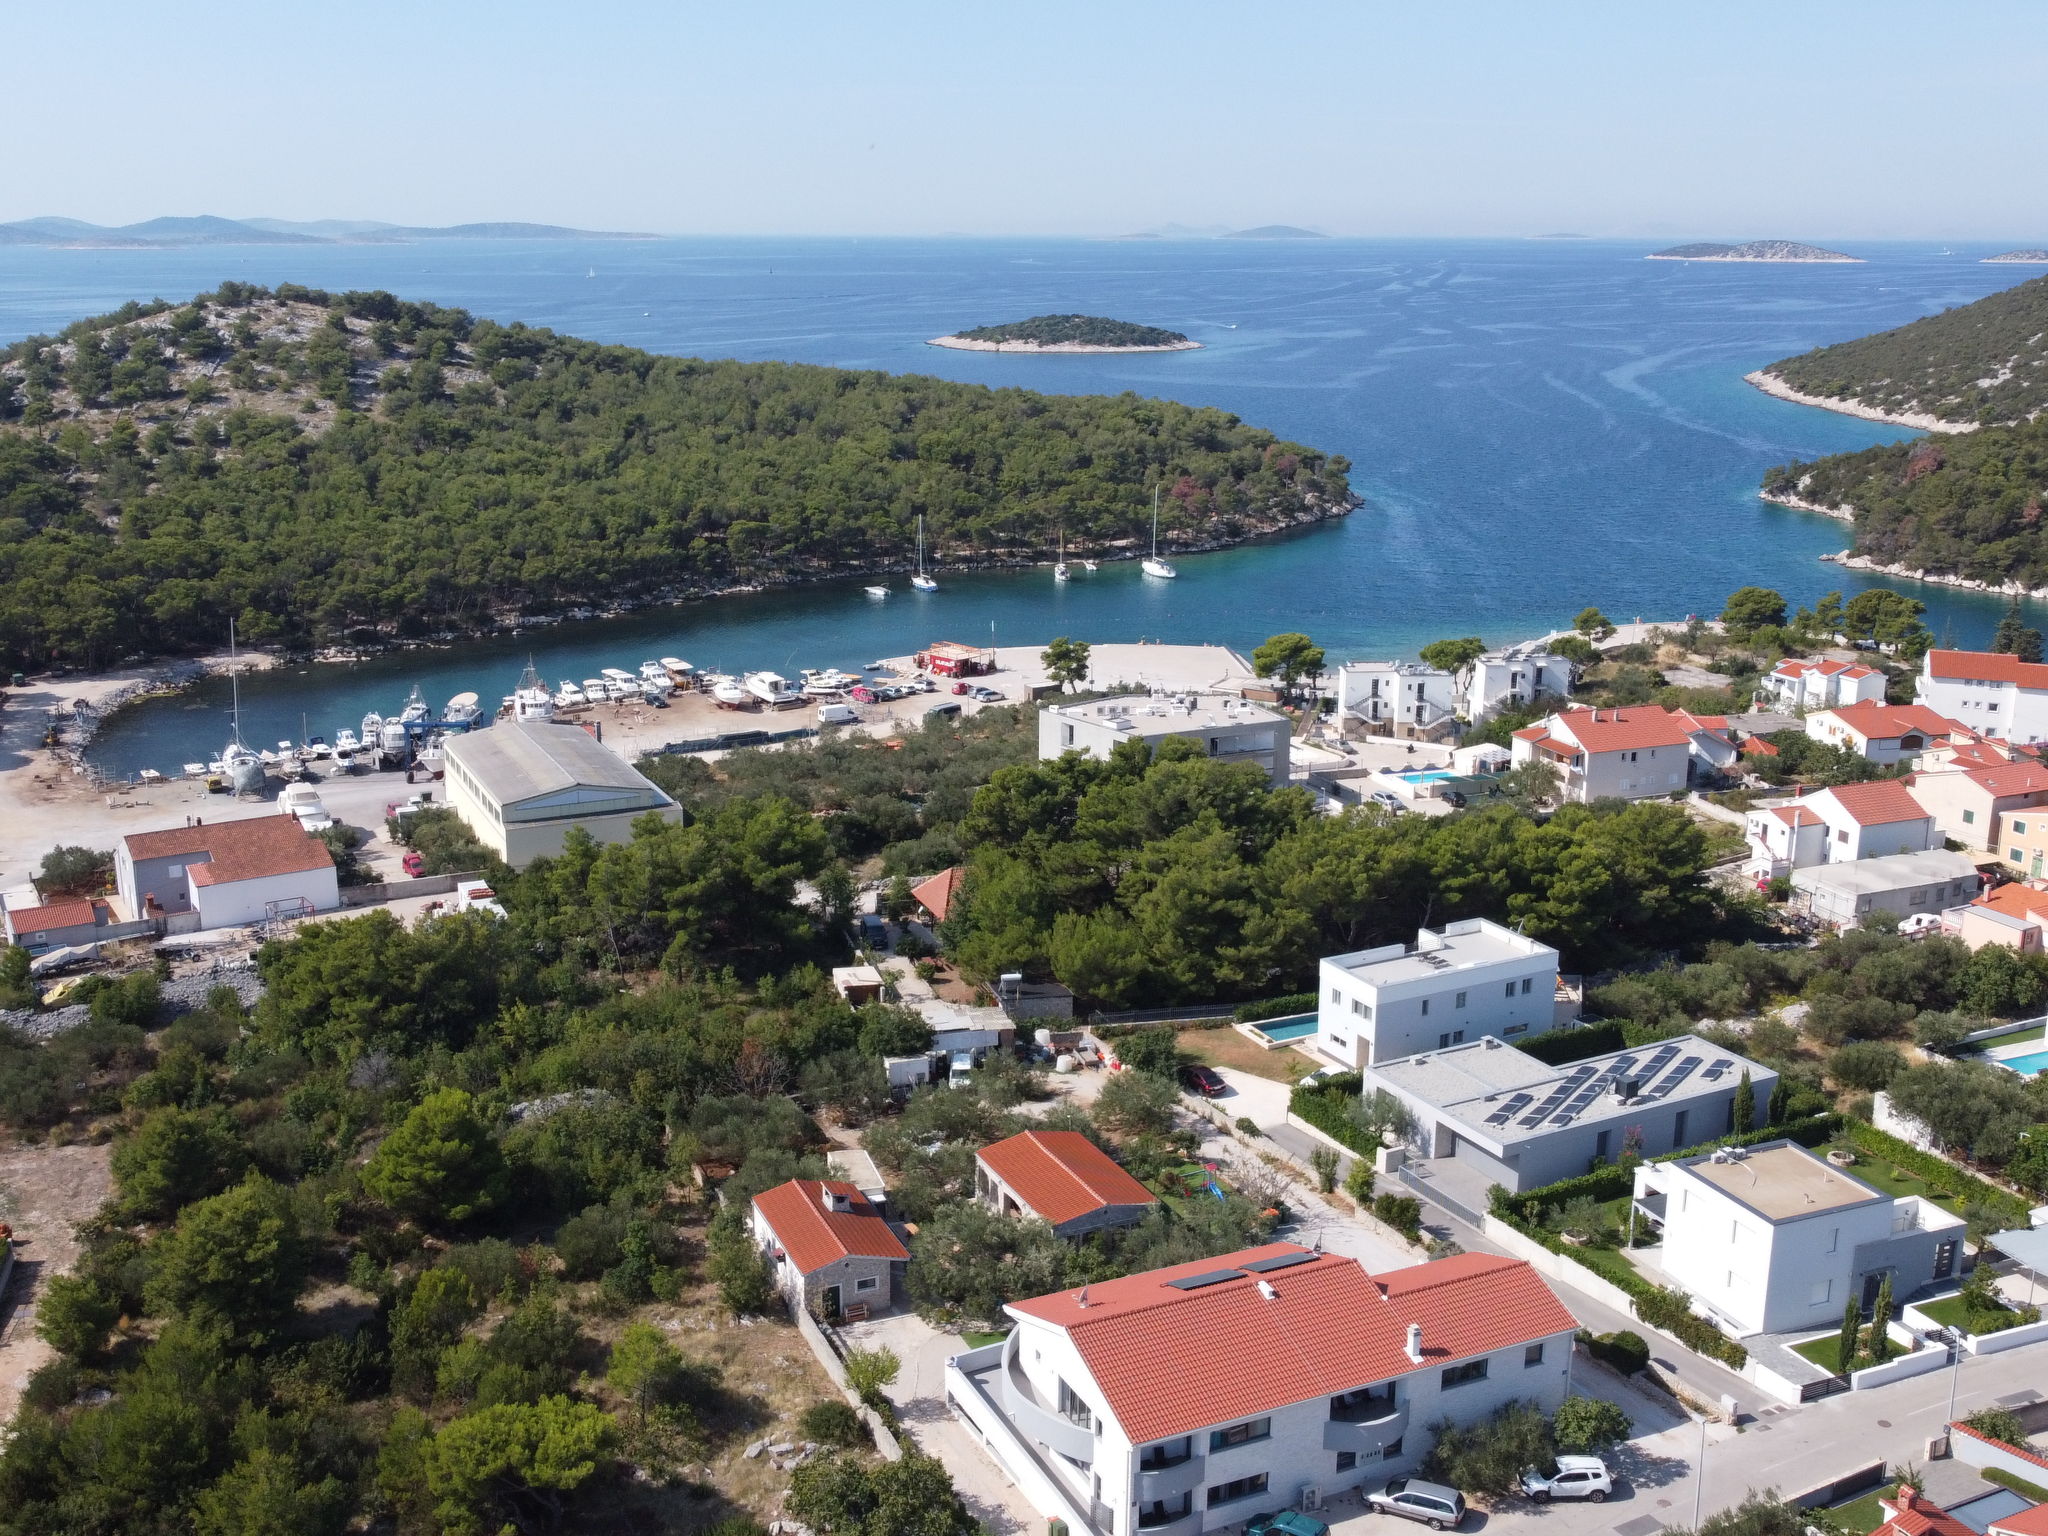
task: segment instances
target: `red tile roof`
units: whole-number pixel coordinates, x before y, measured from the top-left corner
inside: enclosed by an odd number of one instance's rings
[[[1872,1534],[1887,1533],[1891,1536],[1976,1536],[1970,1526],[1914,1492],[1910,1487],[1902,1486],[1880,1503],[1892,1511],[1890,1518]]]
[[[1690,747],[1691,717],[1652,707],[1611,709],[1571,709],[1553,718],[1550,724],[1553,733],[1562,730],[1591,753],[1661,747]]]
[[[2024,1510],[1992,1520],[1989,1527],[1989,1536],[2048,1536],[2048,1504],[2038,1504]]]
[[[1030,1130],[981,1148],[976,1157],[1004,1182],[1033,1214],[1055,1226],[1113,1205],[1157,1205],[1157,1197],[1079,1132]]]
[[[2048,891],[2035,890],[2022,883],[2007,883],[1976,898],[1970,905],[1987,908],[2024,922],[2048,920]]]
[[[2048,1470],[2048,1459],[2023,1446],[2015,1446],[1984,1433],[1960,1421],[1953,1421],[1948,1427],[1951,1434],[1959,1432],[1990,1445],[1997,1446]]]
[[[1822,818],[1803,805],[1793,807],[1771,807],[1773,815],[1795,828],[1820,824]]]
[[[1844,662],[1838,659],[1829,658],[1816,661],[1789,659],[1780,662],[1773,670],[1773,675],[1790,678],[1803,676],[1810,672],[1825,677],[1840,676],[1854,680],[1876,675],[1876,669],[1864,664]]]
[[[906,1249],[855,1186],[846,1182],[796,1179],[758,1194],[753,1202],[794,1266],[806,1276],[851,1255],[908,1260]],[[826,1191],[847,1198],[849,1210],[827,1211],[823,1197]]]
[[[1950,733],[1966,730],[1960,724],[1923,705],[1890,705],[1875,701],[1863,701],[1820,712],[1833,717],[1865,739],[1895,739],[1915,731],[1936,739],[1946,738]]]
[[[124,843],[134,860],[205,854],[207,861],[189,869],[193,884],[212,886],[278,875],[333,867],[333,859],[325,843],[305,831],[294,817],[280,814],[127,836]]]
[[[2031,689],[2048,689],[2048,664],[2026,663],[2006,654],[1935,649],[1927,654],[1926,663],[1929,676],[1947,680],[1971,680],[2012,684]]]
[[[2035,762],[2018,762],[1968,770],[1964,773],[1970,782],[1996,797],[2040,792],[2048,789],[2048,767]]]
[[[1301,1401],[1377,1384],[1421,1368],[1405,1354],[1407,1325],[1420,1323],[1425,1367],[1432,1367],[1572,1331],[1576,1321],[1527,1263],[1491,1255],[1466,1254],[1373,1277],[1354,1260],[1327,1254],[1263,1275],[1249,1273],[1188,1291],[1167,1282],[1307,1250],[1280,1243],[1013,1303],[1011,1312],[1065,1328],[1129,1440],[1139,1444],[1259,1415]]]
[[[945,922],[953,898],[964,873],[964,867],[954,866],[913,886],[912,891],[913,899],[926,909],[936,921]]]
[[[1836,786],[1818,793],[1812,799],[1817,802],[1822,796],[1829,796],[1861,827],[1924,819],[1928,814],[1914,798],[1905,784],[1898,780],[1880,780],[1864,783]]]
[[[107,910],[107,903],[95,897],[59,901],[39,906],[11,909],[6,913],[8,931],[14,935],[96,925],[100,920],[98,914]]]

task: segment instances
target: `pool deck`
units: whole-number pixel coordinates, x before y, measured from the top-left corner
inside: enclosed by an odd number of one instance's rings
[[[1299,1046],[1301,1042],[1317,1033],[1318,1016],[1314,1014],[1284,1016],[1278,1019],[1236,1023],[1232,1027],[1238,1032],[1268,1050]],[[1267,1025],[1290,1027],[1304,1024],[1308,1027],[1296,1029],[1289,1033],[1276,1036],[1268,1032]]]

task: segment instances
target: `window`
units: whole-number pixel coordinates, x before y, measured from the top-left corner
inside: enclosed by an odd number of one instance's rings
[[[1532,981],[1528,978],[1524,978],[1520,984],[1520,991],[1522,995],[1527,995],[1531,992],[1532,986]]]
[[[1524,1022],[1507,1026],[1502,1032],[1503,1036],[1507,1038],[1512,1038],[1526,1032],[1530,1026]]]
[[[1467,1005],[1468,993],[1462,990],[1456,993],[1454,1006],[1460,1009],[1464,1009]]]
[[[878,1290],[880,1282],[878,1277],[870,1276],[857,1279],[855,1287],[857,1292],[865,1292]]]
[[[1403,1443],[1402,1438],[1397,1438],[1384,1448],[1383,1459],[1388,1460],[1398,1459],[1402,1455]]]
[[[1357,1462],[1357,1453],[1352,1451],[1343,1451],[1336,1453],[1336,1461],[1335,1470],[1340,1473],[1347,1472],[1355,1469]]]
[[[1545,1343],[1538,1342],[1526,1346],[1524,1356],[1524,1369],[1540,1365],[1544,1362],[1545,1348]]]
[[[1139,1463],[1141,1471],[1153,1471],[1180,1465],[1192,1458],[1192,1437],[1184,1436],[1177,1439],[1159,1443],[1146,1448]]]
[[[1684,1148],[1687,1144],[1686,1139],[1689,1111],[1681,1110],[1675,1115],[1673,1148]]]
[[[1358,999],[1352,999],[1352,1011],[1354,1015],[1365,1019],[1369,1021],[1372,1017],[1372,1009],[1369,1005]]]
[[[1428,999],[1422,999],[1420,1006],[1420,1012],[1422,1016],[1427,1016],[1430,1009],[1430,1004]],[[2017,850],[2013,854],[2016,861],[2019,856]]]
[[[2016,820],[2012,822],[2012,830],[2014,834],[2024,836],[2027,831],[2027,825],[2025,821],[2021,820]]]
[[[1848,840],[1848,833],[1846,829],[1836,830],[1835,837],[1838,843],[1846,844]]]
[[[2009,861],[2015,864],[2021,863],[2023,857],[2022,850],[2017,847],[2009,849]]]
[[[1510,981],[1505,985],[1505,996],[1512,998],[1515,994],[1515,986],[1514,982]]]
[[[1603,1129],[1597,1133],[1595,1154],[1596,1158],[1603,1159],[1607,1157],[1610,1144],[1611,1130]]]
[[[1192,1509],[1192,1492],[1184,1492],[1174,1501],[1158,1500],[1148,1501],[1140,1506],[1138,1525],[1141,1530],[1168,1524],[1189,1514]]]
[[[1456,1365],[1443,1371],[1441,1378],[1441,1388],[1446,1390],[1469,1383],[1486,1379],[1488,1372],[1488,1359],[1482,1358]]]
[[[1962,820],[1964,824],[1973,824],[1975,820],[1975,814],[1974,810],[1966,809],[1962,813]]]
[[[1271,1417],[1262,1417],[1213,1431],[1209,1434],[1211,1452],[1268,1438],[1271,1431]]]
[[[1062,726],[1063,745],[1070,747],[1074,745],[1075,739],[1075,729],[1072,723],[1067,723]]]
[[[1832,1299],[1832,1279],[1823,1279],[1813,1283],[1810,1293],[1810,1306],[1820,1306],[1828,1304]]]
[[[1343,1001],[1342,997],[1341,990],[1337,988],[1332,988],[1330,998],[1331,1004],[1339,1004]]]
[[[1235,1501],[1265,1494],[1269,1483],[1268,1474],[1262,1472],[1209,1487],[1206,1500],[1208,1506],[1212,1508]]]
[[[183,865],[174,864],[167,866],[167,877],[174,880],[184,877],[185,869]]]

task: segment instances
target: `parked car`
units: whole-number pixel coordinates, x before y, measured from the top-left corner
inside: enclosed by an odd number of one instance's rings
[[[1404,809],[1405,803],[1400,797],[1391,791],[1383,790],[1375,790],[1370,793],[1369,799],[1374,803],[1391,809],[1398,810]]]
[[[1218,1072],[1206,1065],[1187,1065],[1179,1069],[1179,1079],[1184,1087],[1204,1097],[1215,1098],[1227,1093],[1228,1085]]]
[[[963,680],[954,683],[950,691],[953,695],[965,696],[970,694],[972,686]]]
[[[1307,1088],[1321,1087],[1325,1082],[1336,1077],[1348,1075],[1345,1069],[1333,1067],[1322,1067],[1314,1070],[1300,1079],[1299,1086]]]
[[[402,866],[407,876],[417,878],[423,874],[424,862],[423,855],[416,851],[408,851],[402,858]]]
[[[1411,1478],[1395,1478],[1382,1489],[1365,1496],[1368,1506],[1378,1511],[1418,1521],[1438,1531],[1459,1526],[1467,1513],[1463,1494],[1446,1486]]]
[[[1459,791],[1447,789],[1441,792],[1441,798],[1446,802],[1456,808],[1465,808],[1468,803],[1467,797]]]
[[[1304,1512],[1289,1510],[1255,1517],[1246,1527],[1246,1536],[1327,1536],[1330,1528],[1326,1523]]]
[[[1555,1470],[1547,1475],[1532,1465],[1520,1476],[1520,1487],[1524,1495],[1539,1502],[1554,1499],[1583,1499],[1593,1502],[1603,1502],[1613,1487],[1612,1477],[1605,1463],[1598,1457],[1582,1455],[1557,1455],[1555,1459]]]
[[[849,696],[855,703],[870,704],[876,702],[876,693],[864,685],[858,685],[850,690]]]
[[[971,697],[980,702],[988,703],[1001,701],[1006,697],[1001,691],[987,686],[977,686],[971,690]]]

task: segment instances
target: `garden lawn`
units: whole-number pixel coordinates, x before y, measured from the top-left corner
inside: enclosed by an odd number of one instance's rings
[[[1973,1334],[1979,1331],[1971,1326],[1969,1314],[1960,1295],[1953,1295],[1930,1302],[1915,1303],[1917,1309],[1944,1326],[1956,1327]],[[2000,1306],[1997,1314],[2007,1317],[2017,1317],[2013,1308]],[[2005,1326],[2017,1326],[2016,1322]]]
[[[1839,1340],[1838,1335],[1831,1334],[1792,1346],[1795,1352],[1831,1374],[1840,1374],[1842,1370],[1839,1353]],[[1875,1529],[1874,1523],[1864,1529]]]
[[[1889,1484],[1848,1503],[1830,1508],[1823,1512],[1829,1527],[1848,1536],[1869,1536],[1886,1520],[1878,1501],[1896,1496],[1897,1484]]]
[[[1230,1068],[1280,1083],[1295,1084],[1318,1065],[1289,1047],[1267,1050],[1230,1026],[1212,1029],[1190,1029],[1178,1031],[1176,1039],[1179,1050],[1209,1066]]]
[[[961,1336],[968,1349],[976,1349],[1002,1341],[1008,1337],[1008,1329],[998,1332],[976,1331],[963,1332]]]
[[[1856,1160],[1845,1172],[1894,1197],[1918,1196],[1951,1211],[1960,1211],[1962,1202],[1955,1197],[1937,1190],[1916,1175],[1898,1168],[1880,1156],[1851,1146]],[[1820,1149],[1822,1157],[1833,1147]]]
[[[1207,1182],[1214,1181],[1227,1192],[1228,1185],[1219,1174],[1212,1172],[1199,1162],[1190,1162],[1177,1165],[1146,1184],[1170,1209],[1183,1210],[1194,1200],[1214,1200],[1205,1187]],[[1176,1175],[1181,1181],[1188,1193],[1181,1193],[1175,1186]]]

